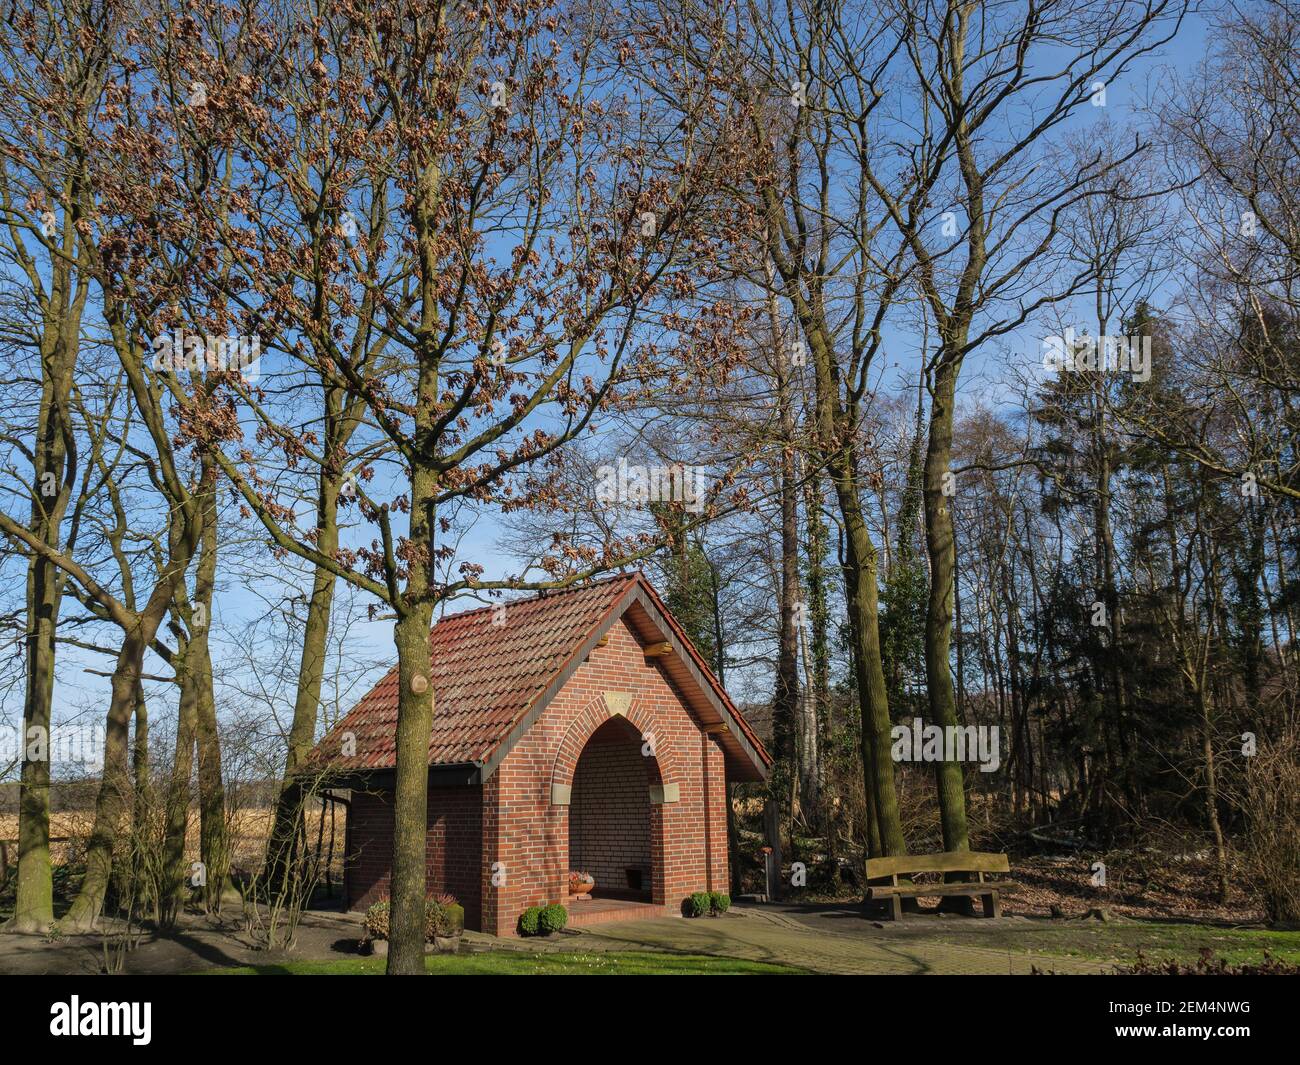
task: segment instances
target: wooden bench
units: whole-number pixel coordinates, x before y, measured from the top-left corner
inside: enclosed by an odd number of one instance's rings
[[[986,874],[1007,874],[1011,870],[1006,853],[962,852],[946,852],[936,854],[868,859],[866,863],[866,900],[887,902],[891,920],[899,920],[902,916],[902,899],[933,896],[978,896],[982,901],[983,915],[990,918],[1001,916],[999,893],[1016,890],[1016,884],[1008,880],[985,880]],[[900,878],[921,873],[942,873],[977,874],[975,881],[920,884],[900,884]]]

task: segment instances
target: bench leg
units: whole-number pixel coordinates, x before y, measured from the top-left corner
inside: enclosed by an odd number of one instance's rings
[[[975,897],[963,894],[964,895],[951,895],[941,897],[938,909],[941,913],[957,914],[969,917],[975,916]]]
[[[889,919],[895,921],[901,920],[903,915],[902,899],[898,895],[889,896]]]
[[[986,918],[996,918],[1001,916],[1000,898],[998,892],[992,892],[981,896],[983,915]]]

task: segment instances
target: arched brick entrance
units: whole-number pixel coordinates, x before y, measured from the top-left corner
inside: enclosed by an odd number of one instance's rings
[[[566,898],[569,869],[588,871],[597,879],[597,893],[636,891],[629,880],[640,876],[640,891],[645,900],[660,907],[666,904],[664,800],[667,787],[676,788],[673,757],[655,731],[652,718],[637,702],[604,697],[595,700],[574,719],[557,753],[552,774],[552,804],[568,811],[559,826],[565,845],[560,852],[565,858],[556,897]]]
[[[598,894],[635,893],[651,901],[654,868],[652,817],[657,807],[651,803],[650,787],[659,785],[659,773],[654,759],[642,755],[643,742],[640,735],[624,718],[614,716],[594,731],[582,750],[573,776],[568,816],[569,868],[591,873],[595,877]]]

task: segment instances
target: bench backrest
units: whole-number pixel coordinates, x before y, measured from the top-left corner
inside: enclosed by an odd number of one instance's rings
[[[866,863],[866,878],[870,880],[898,875],[928,872],[969,872],[1006,873],[1011,870],[1006,853],[972,852],[944,852],[934,854],[888,857],[868,859]]]

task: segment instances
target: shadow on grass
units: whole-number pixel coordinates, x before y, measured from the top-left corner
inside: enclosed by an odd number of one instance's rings
[[[429,955],[425,961],[426,971],[434,975],[807,975],[806,971],[794,967],[745,959],[663,951],[646,952],[638,951],[600,950],[587,952],[544,952],[534,953],[507,950],[445,955]],[[285,962],[202,971],[206,975],[382,975],[385,965],[384,958],[362,958],[327,962]]]

